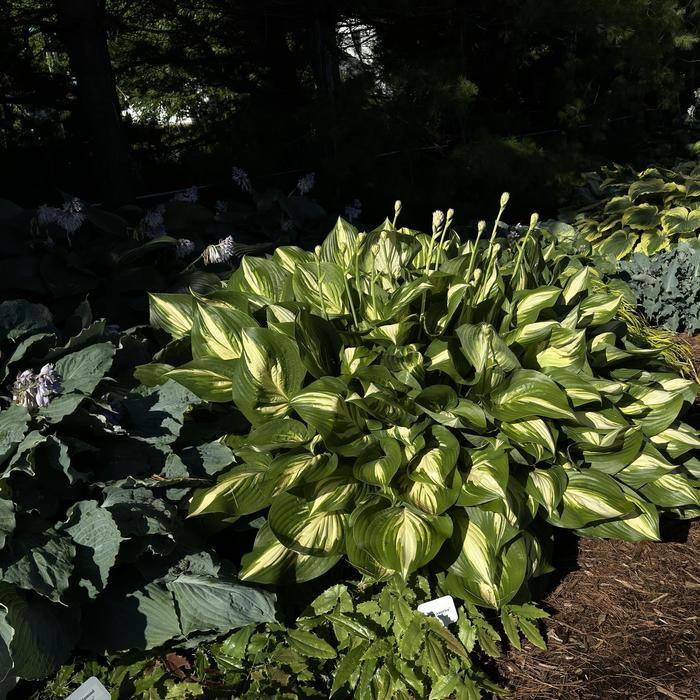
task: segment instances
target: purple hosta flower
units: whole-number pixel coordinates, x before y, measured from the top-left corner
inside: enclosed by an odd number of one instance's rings
[[[204,265],[229,262],[234,253],[234,240],[232,236],[229,236],[215,245],[210,245],[205,248],[203,255]]]
[[[179,201],[189,203],[197,203],[199,195],[197,186],[191,186],[191,187],[178,193],[173,197],[173,201]]]
[[[312,172],[300,178],[297,184],[297,188],[300,194],[303,195],[307,194],[314,187],[315,183],[315,174],[316,173]]]
[[[72,235],[81,227],[86,218],[85,207],[85,203],[77,198],[73,198],[64,204],[56,222],[59,226],[65,230],[67,234]]]
[[[25,370],[19,373],[13,386],[13,401],[31,411],[47,406],[51,398],[61,393],[63,389],[60,377],[52,363],[47,363],[36,374],[30,370]]]
[[[242,191],[246,193],[252,193],[252,186],[251,181],[246,171],[239,167],[232,167],[232,179],[235,184],[239,186]]]
[[[351,223],[355,221],[361,216],[362,210],[362,205],[359,199],[354,199],[351,204],[345,207],[345,216],[347,220]]]
[[[38,207],[36,215],[37,220],[40,225],[45,226],[56,222],[61,212],[61,210],[57,208],[45,205]]]
[[[194,251],[195,247],[194,242],[188,239],[177,239],[175,252],[178,259],[184,258],[190,255]]]
[[[228,212],[228,203],[223,200],[217,200],[215,204],[216,215],[220,215],[224,214]]]
[[[166,230],[164,224],[165,205],[160,204],[146,212],[141,222],[141,228],[146,237],[153,239],[160,237],[166,234]]]

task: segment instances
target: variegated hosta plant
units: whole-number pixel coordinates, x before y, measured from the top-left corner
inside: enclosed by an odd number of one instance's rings
[[[452,212],[435,214],[430,236],[386,221],[374,231],[362,234],[342,220],[314,253],[291,247],[278,248],[270,259],[246,258],[223,288],[209,295],[152,295],[152,320],[190,350],[192,359],[179,367],[152,364],[138,370],[141,380],[153,383],[174,379],[205,399],[241,412],[251,424],[249,434],[221,436],[237,455],[238,464],[211,486],[194,494],[190,515],[217,514],[227,522],[260,513],[266,515],[252,551],[243,557],[241,578],[258,582],[306,581],[325,573],[343,558],[370,577],[403,576],[428,565],[445,574],[445,590],[476,604],[499,607],[525,594],[528,579],[548,569],[545,554],[552,526],[573,529],[587,536],[658,540],[660,511],[686,517],[700,513],[700,463],[690,455],[700,438],[679,416],[695,396],[696,386],[658,363],[655,350],[634,346],[616,315],[621,297],[607,289],[587,261],[561,249],[533,218],[526,237],[510,248],[496,237],[498,219],[488,242],[481,223],[476,241],[461,241],[451,229]]]
[[[588,186],[596,201],[580,210],[573,222],[576,229],[591,243],[596,254],[625,260],[634,252],[651,255],[688,239],[697,239],[700,231],[700,168],[696,162],[682,163],[676,169],[650,168],[638,173],[628,167],[615,166],[589,176]]]

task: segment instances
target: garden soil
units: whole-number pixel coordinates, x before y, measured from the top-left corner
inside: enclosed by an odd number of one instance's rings
[[[639,700],[700,700],[700,521],[665,523],[664,543],[629,543],[616,541],[565,539],[556,547],[560,578],[542,602],[551,616],[544,624],[548,649],[541,651],[527,643],[521,652],[511,648],[496,664],[496,670],[514,700],[614,700],[621,697]]]

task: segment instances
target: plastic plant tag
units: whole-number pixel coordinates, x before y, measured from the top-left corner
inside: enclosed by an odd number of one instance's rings
[[[95,676],[89,678],[75,691],[65,700],[111,700],[111,694],[100,682]]]
[[[435,617],[446,627],[452,623],[457,622],[458,618],[458,614],[452,596],[447,595],[424,603],[418,606],[417,610],[425,615],[431,615]]]

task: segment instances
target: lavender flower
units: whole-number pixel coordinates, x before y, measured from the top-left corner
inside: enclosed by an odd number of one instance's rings
[[[142,219],[140,227],[147,238],[152,239],[160,237],[166,234],[166,230],[164,224],[165,205],[160,204],[155,207],[147,211]]]
[[[188,239],[176,239],[176,248],[175,252],[178,259],[184,258],[191,254],[194,250],[195,246],[194,242]]]
[[[48,405],[51,398],[61,393],[63,389],[60,377],[52,363],[47,363],[36,374],[30,370],[25,370],[19,373],[13,386],[12,398],[14,402],[32,411]]]
[[[37,220],[40,225],[45,226],[55,223],[65,231],[69,236],[76,232],[82,225],[86,219],[85,207],[85,203],[76,197],[64,203],[61,208],[59,208],[43,205],[38,208],[36,216]]]
[[[234,240],[232,236],[229,236],[215,245],[210,245],[206,247],[202,256],[205,265],[228,262],[234,254]]]
[[[57,208],[45,205],[38,207],[36,215],[37,220],[40,225],[45,226],[56,222],[59,216],[61,210]]]
[[[197,186],[192,186],[184,191],[178,193],[173,197],[173,201],[179,201],[189,203],[197,203],[199,195]]]
[[[315,185],[315,174],[316,173],[312,172],[300,178],[297,184],[297,188],[300,194],[303,195],[307,194]]]
[[[345,216],[348,221],[352,223],[360,217],[362,212],[362,205],[359,199],[354,199],[351,204],[345,207]]]
[[[246,193],[252,193],[252,186],[251,181],[246,171],[239,167],[232,167],[232,179],[235,184],[239,186],[242,191]]]

